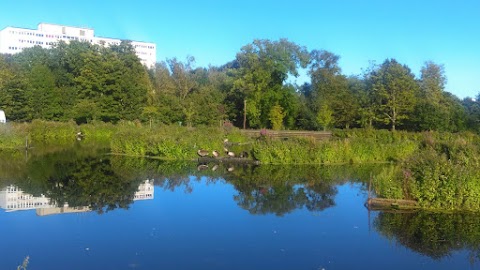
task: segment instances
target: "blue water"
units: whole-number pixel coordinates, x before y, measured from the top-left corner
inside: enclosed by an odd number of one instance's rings
[[[101,214],[90,212],[37,216],[35,210],[8,212],[0,210],[0,230],[3,242],[0,246],[0,269],[16,269],[27,255],[30,259],[27,270],[82,269],[282,269],[309,269],[313,270],[362,269],[479,269],[479,262],[469,260],[469,253],[464,250],[451,252],[450,256],[436,259],[417,253],[379,234],[373,227],[372,222],[379,216],[378,211],[369,213],[363,205],[367,196],[358,183],[347,183],[336,186],[338,192],[335,197],[335,205],[319,212],[300,208],[281,216],[273,214],[254,215],[241,208],[233,198],[240,193],[229,183],[223,180],[209,181],[205,178],[191,179],[188,188],[181,186],[172,191],[156,185],[153,199],[133,202],[128,210],[118,209]]]

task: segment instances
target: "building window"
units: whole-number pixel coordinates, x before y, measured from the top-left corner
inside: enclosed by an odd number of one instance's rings
[[[80,32],[80,34],[79,32],[80,36],[85,36],[85,31],[83,30],[78,31]]]
[[[65,36],[66,32],[66,28],[64,27],[62,27],[62,34],[64,34]]]

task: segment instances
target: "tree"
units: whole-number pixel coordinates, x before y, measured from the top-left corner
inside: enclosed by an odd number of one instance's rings
[[[348,128],[351,125],[355,123],[355,117],[357,113],[356,108],[355,100],[353,96],[348,90],[348,81],[346,77],[341,74],[341,70],[338,64],[339,56],[324,50],[314,50],[310,53],[311,61],[309,71],[311,79],[313,91],[313,110],[318,113],[321,106],[328,104],[328,108],[332,110],[334,122],[339,126]]]
[[[122,43],[116,47],[108,48],[98,46],[87,52],[82,55],[84,64],[80,69],[79,75],[75,79],[78,91],[77,104],[85,102],[90,103],[96,103],[99,111],[94,113],[102,120],[108,122],[116,122],[122,119],[129,120],[139,119],[146,103],[147,95],[152,89],[148,75],[146,71],[135,54],[134,50],[129,43]]]
[[[390,124],[392,131],[396,130],[396,126],[402,122],[402,120],[408,119],[415,106],[415,97],[419,90],[414,76],[411,71],[407,66],[399,64],[395,59],[386,59],[384,63],[370,73],[369,80],[371,80],[371,84],[374,100],[378,106],[377,113],[377,119],[386,124]]]
[[[18,66],[13,63],[8,63],[5,57],[0,54],[0,108],[5,111],[5,113],[10,120],[17,121],[26,121],[31,120],[31,109],[28,105],[28,92],[24,90],[28,89],[28,82]]]
[[[285,116],[285,112],[284,114],[283,109],[280,105],[277,104],[272,107],[269,114],[269,118],[273,130],[281,130],[283,127],[283,120]]]
[[[285,39],[280,39],[279,41],[261,40],[254,40],[252,44],[245,45],[237,55],[236,60],[238,63],[239,67],[236,71],[233,91],[238,92],[237,98],[240,99],[237,104],[242,103],[246,98],[247,102],[247,113],[248,123],[250,127],[265,127],[269,125],[269,115],[271,108],[277,104],[283,106],[291,101],[284,98],[297,98],[288,94],[290,88],[283,86],[289,75],[298,76],[298,67],[305,68],[309,60],[308,54],[305,48],[300,46]],[[287,119],[291,119],[291,116],[286,115]],[[294,110],[288,110],[291,114]]]
[[[328,104],[323,104],[317,114],[317,122],[322,126],[324,131],[325,131],[332,126],[333,122],[334,124],[333,112],[329,106]]]
[[[466,112],[466,124],[469,129],[478,132],[480,132],[480,104],[479,100],[480,96],[480,92],[475,99],[473,99],[469,97],[465,98],[462,102],[463,107]]]
[[[32,68],[29,74],[30,89],[29,90],[29,105],[33,113],[33,119],[55,120],[59,120],[63,113],[60,104],[61,97],[58,93],[55,83],[55,79],[53,74],[47,66],[43,65],[35,64]]]
[[[447,79],[444,73],[444,69],[443,65],[439,65],[429,61],[421,68],[421,77],[419,82],[420,90],[417,96],[417,103],[413,114],[407,125],[409,129],[417,131],[432,130],[454,132],[465,129],[465,111],[462,107],[460,100],[449,93],[444,91],[445,84]]]
[[[193,78],[192,72],[195,59],[191,56],[187,58],[185,63],[179,61],[175,58],[166,60],[171,72],[171,77],[173,81],[174,85],[174,90],[176,97],[184,101],[188,94],[192,92],[197,86],[196,82]]]
[[[355,123],[361,127],[366,128],[372,128],[375,117],[375,107],[373,101],[373,97],[372,92],[368,89],[366,79],[355,76],[351,76],[347,78],[349,87],[348,86],[351,97],[354,101],[351,110],[355,112]]]
[[[433,104],[438,104],[441,102],[442,96],[447,79],[445,75],[444,66],[436,64],[431,61],[427,61],[421,69],[420,88],[424,97],[428,100]]]

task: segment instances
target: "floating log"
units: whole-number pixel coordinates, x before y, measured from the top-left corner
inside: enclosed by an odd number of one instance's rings
[[[420,208],[417,201],[413,200],[397,199],[375,198],[368,198],[365,204],[366,207],[370,210],[380,210],[378,211],[385,210],[413,210],[418,209]]]

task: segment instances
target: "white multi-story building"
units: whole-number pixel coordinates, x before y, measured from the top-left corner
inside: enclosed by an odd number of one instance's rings
[[[7,27],[0,31],[0,53],[7,54],[14,54],[19,52],[26,48],[37,46],[49,49],[52,45],[61,40],[67,42],[72,40],[85,41],[94,44],[98,44],[106,46],[120,44],[121,40],[112,38],[100,37],[95,37],[93,28],[75,27],[54,24],[40,23],[37,29],[29,29],[13,27]],[[156,44],[147,42],[130,41],[135,50],[136,54],[140,59],[142,63],[148,67],[153,67],[156,62]]]

